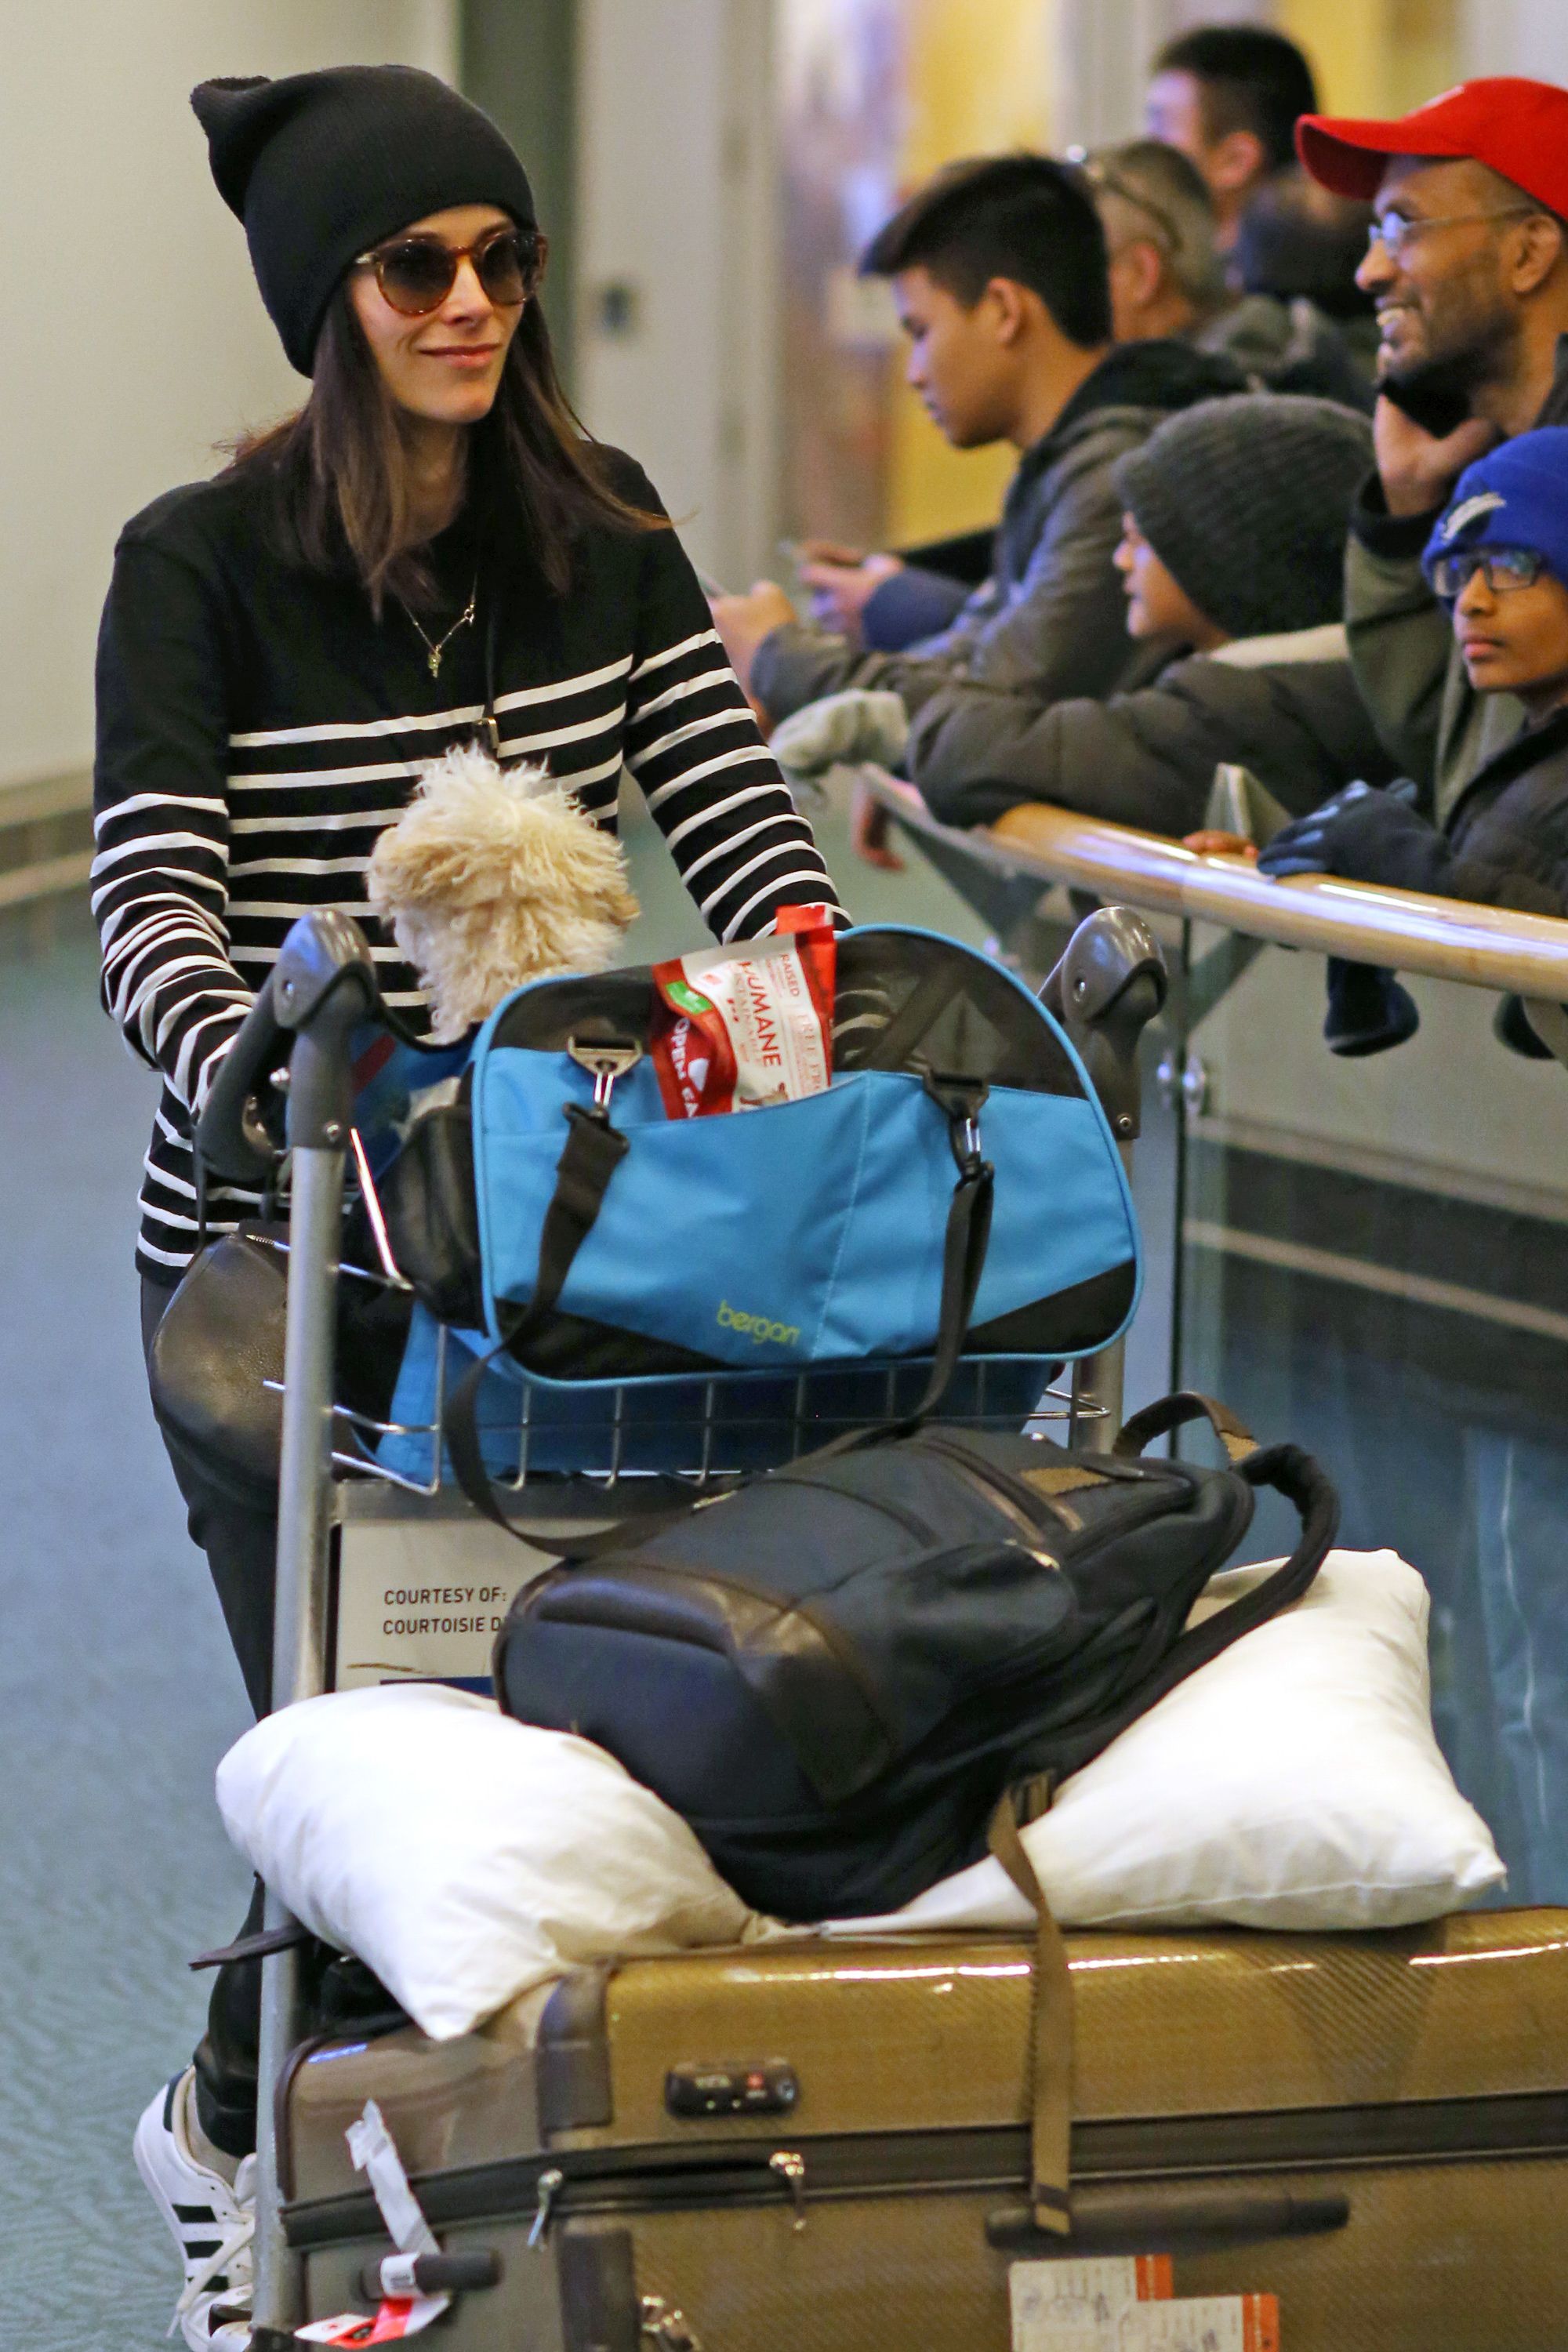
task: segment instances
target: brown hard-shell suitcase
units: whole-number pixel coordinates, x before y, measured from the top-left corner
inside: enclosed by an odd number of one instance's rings
[[[1037,2229],[1028,2197],[1032,1943],[998,1935],[844,1940],[805,1937],[576,1972],[468,2035],[437,2045],[411,2027],[368,2042],[339,2039],[298,2052],[280,2090],[280,2147],[289,2241],[304,2252],[310,2316],[368,2307],[359,2276],[390,2244],[343,2132],[374,2097],[444,2248],[500,2254],[500,2284],[462,2296],[437,2333],[451,2352],[1007,2352],[1011,2264],[1064,2255],[1172,2252],[1177,2295],[1276,2294],[1282,2352],[1537,2352],[1568,2336],[1568,1911],[1491,1912],[1363,1936],[1283,1936],[1233,1929],[1069,1936],[1075,2030],[1070,2237]]]

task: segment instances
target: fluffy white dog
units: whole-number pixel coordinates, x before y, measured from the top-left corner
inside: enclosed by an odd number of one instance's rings
[[[431,1005],[433,1042],[452,1043],[489,1013],[503,995],[524,982],[563,971],[595,971],[613,963],[624,931],[637,915],[619,841],[586,817],[572,793],[534,763],[503,769],[478,745],[458,749],[426,765],[412,803],[375,844],[366,877],[370,901],[418,974]]]

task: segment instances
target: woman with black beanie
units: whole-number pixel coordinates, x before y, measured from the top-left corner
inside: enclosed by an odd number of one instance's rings
[[[168,492],[122,531],[100,639],[95,888],[106,1007],[163,1081],[142,1192],[138,1257],[148,1339],[194,1250],[197,1226],[191,1122],[293,919],[312,906],[344,907],[368,929],[386,1001],[424,1026],[418,984],[367,908],[363,877],[374,842],[411,797],[419,764],[478,735],[504,759],[541,759],[604,826],[614,827],[622,761],[633,770],[705,921],[726,940],[767,932],[781,903],[835,899],[830,881],[726,661],[696,577],[646,478],[631,459],[586,439],[560,393],[537,292],[546,251],[523,166],[489,118],[428,74],[391,65],[203,84],[193,95],[220,193],[243,221],[263,300],[310,395],[297,416],[250,441],[217,478]],[[249,2184],[255,2104],[255,1969],[221,1970],[197,2061],[151,2104],[137,2131],[137,2163],[180,2244],[187,2274],[176,2317],[192,2347],[249,2343]],[[253,1706],[269,1703],[274,1527],[170,1446],[195,1540],[205,1549]],[[236,1187],[211,1188],[207,1223],[223,1232],[258,1204]]]

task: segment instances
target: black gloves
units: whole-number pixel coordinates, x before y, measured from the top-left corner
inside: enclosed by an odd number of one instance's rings
[[[1443,877],[1452,859],[1445,836],[1413,807],[1417,787],[1405,779],[1384,790],[1375,790],[1360,782],[1352,782],[1311,814],[1283,828],[1259,853],[1258,869],[1277,878],[1316,872],[1395,887],[1442,894]]]
[[[1341,1057],[1358,1058],[1385,1051],[1408,1040],[1419,1026],[1419,1011],[1406,990],[1390,971],[1331,957],[1327,963],[1327,1003],[1322,1033],[1331,1051]]]
[[[1452,856],[1444,835],[1413,807],[1418,787],[1402,779],[1385,790],[1374,790],[1362,782],[1352,782],[1314,812],[1283,828],[1259,853],[1258,869],[1277,878],[1311,873],[1441,894],[1441,877]],[[1331,1052],[1344,1057],[1361,1057],[1382,1052],[1406,1041],[1419,1027],[1419,1012],[1407,992],[1388,971],[1330,957],[1327,968],[1328,1002],[1323,1034]]]

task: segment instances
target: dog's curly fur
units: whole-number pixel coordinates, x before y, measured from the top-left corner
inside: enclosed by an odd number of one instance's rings
[[[613,961],[623,933],[637,914],[619,843],[584,814],[574,798],[541,767],[528,762],[504,770],[476,745],[426,764],[411,804],[376,842],[366,877],[369,900],[419,976],[431,1005],[433,1041],[454,1042],[518,984],[555,972],[602,971]]]

